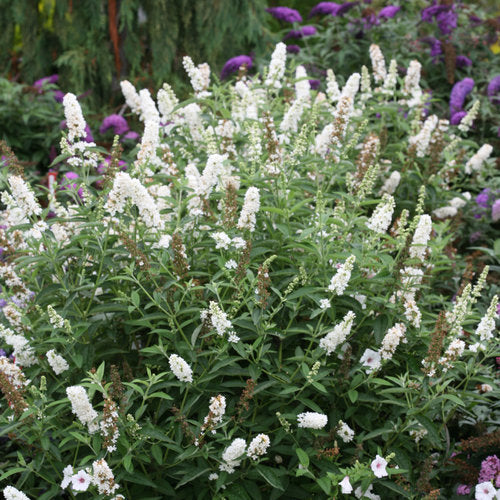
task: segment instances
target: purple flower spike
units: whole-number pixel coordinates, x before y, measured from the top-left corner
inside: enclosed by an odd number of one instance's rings
[[[456,66],[459,68],[467,67],[472,65],[472,60],[470,59],[466,56],[462,55],[458,55],[456,58]]]
[[[38,80],[33,83],[33,87],[40,89],[42,88],[44,84],[54,84],[58,81],[59,77],[57,73],[53,75],[44,77]]]
[[[394,6],[390,5],[381,9],[381,10],[378,15],[379,18],[384,18],[389,19],[387,18],[392,18],[400,11],[401,7],[399,6]]]
[[[321,2],[314,6],[311,10],[308,17],[310,18],[317,15],[331,15],[335,16],[340,8],[340,5],[334,2]]]
[[[290,38],[298,38],[298,39],[316,34],[317,32],[316,28],[313,26],[305,26],[298,30],[292,30],[286,34],[283,40],[286,40]]]
[[[0,349],[0,357],[6,357],[7,355],[5,350],[4,349]]]
[[[451,92],[450,97],[450,115],[453,116],[457,111],[462,111],[465,100],[467,96],[472,90],[475,84],[473,78],[465,78],[454,85]]]
[[[500,104],[500,99],[499,97],[495,97],[500,91],[500,75],[496,75],[498,76],[493,77],[491,81],[489,82],[487,90],[487,94],[491,102],[495,104]]]
[[[357,2],[346,2],[342,4],[336,13],[331,15],[342,16],[347,12],[353,7],[359,3],[359,2],[355,1]]]
[[[490,188],[486,188],[482,190],[482,191],[478,196],[477,194],[476,200],[475,200],[477,204],[478,205],[483,208],[488,208],[489,204],[488,203],[489,199],[489,195],[491,191],[491,189]]]
[[[99,130],[100,134],[104,134],[108,130],[111,128],[113,129],[115,135],[121,135],[125,133],[130,129],[126,120],[123,116],[116,114],[112,114],[105,117],[103,121]]]
[[[53,94],[54,100],[57,102],[62,103],[64,98],[65,93],[59,90],[55,90]]]
[[[470,486],[466,485],[459,485],[457,488],[457,495],[469,495],[471,491],[471,490]]]
[[[495,479],[497,475],[500,471],[500,460],[496,455],[492,455],[484,459],[481,464],[481,468],[478,480],[478,482],[486,482]]]
[[[302,22],[302,18],[300,14],[297,10],[288,7],[281,6],[268,8],[265,10],[277,19],[282,21],[291,23],[298,22]]]
[[[500,199],[497,199],[494,203],[492,207],[492,212],[491,214],[493,223],[494,222],[498,222],[496,221],[500,220]]]
[[[309,81],[308,79],[310,86],[311,90],[316,90],[320,87],[321,81],[317,79],[310,79]]]
[[[457,15],[454,10],[450,10],[439,13],[436,17],[436,21],[438,22],[438,27],[443,35],[450,34],[457,26]]]
[[[4,299],[0,299],[0,308],[2,308],[6,306],[7,305],[7,301]]]
[[[134,131],[128,131],[123,137],[123,139],[132,140],[138,140],[139,138],[139,134]]]
[[[92,134],[91,130],[88,124],[87,123],[85,129],[86,135],[84,139],[87,143],[94,142],[94,138]]]
[[[246,66],[248,69],[252,67],[252,57],[245,55],[240,55],[234,57],[230,59],[225,63],[221,72],[221,80],[225,79],[231,74],[238,71],[241,66]]]
[[[297,54],[299,53],[301,49],[300,48],[298,45],[288,45],[287,47],[287,51],[288,53]]]
[[[450,124],[453,125],[458,125],[461,121],[467,114],[468,113],[464,111],[460,111],[453,114],[450,120]]]

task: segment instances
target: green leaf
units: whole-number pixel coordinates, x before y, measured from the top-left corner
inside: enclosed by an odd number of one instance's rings
[[[353,404],[357,401],[358,397],[358,391],[354,390],[349,390],[348,393],[347,392],[349,398]]]
[[[196,468],[184,476],[182,480],[176,485],[175,489],[177,489],[186,484],[192,481],[202,475],[207,473],[211,471],[211,469],[209,468],[200,469]]]
[[[140,297],[137,291],[133,290],[135,291],[132,291],[130,296],[133,304],[136,308],[139,308],[140,302]]]
[[[150,398],[160,398],[168,400],[173,400],[173,397],[172,397],[167,394],[163,392],[154,392],[147,397]]]
[[[0,476],[0,481],[2,481],[8,477],[17,473],[25,472],[27,469],[23,467],[16,467],[12,469],[11,469],[3,474],[4,475]]]
[[[330,495],[331,489],[331,481],[328,477],[324,476],[326,477],[317,478],[316,481],[317,483],[325,493],[326,495]]]
[[[304,466],[306,469],[309,465],[309,463],[310,463],[308,454],[303,450],[301,448],[297,448],[296,451],[296,453],[299,459],[300,464]]]
[[[257,471],[266,481],[269,484],[273,487],[278,489],[284,492],[284,488],[281,483],[279,478],[274,469],[273,468],[262,465],[257,466]]]
[[[159,465],[162,465],[163,457],[162,450],[161,452],[161,447],[157,444],[156,444],[152,446],[151,451],[152,454],[154,458]]]

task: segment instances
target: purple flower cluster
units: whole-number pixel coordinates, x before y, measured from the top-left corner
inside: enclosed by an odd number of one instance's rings
[[[472,60],[466,56],[464,55],[458,55],[456,58],[456,66],[459,68],[467,67],[472,65]]]
[[[433,59],[433,63],[435,64],[439,61],[440,57],[443,53],[440,40],[434,37],[430,36],[421,39],[421,41],[430,45],[431,50],[430,54]]]
[[[475,84],[474,80],[471,78],[465,78],[454,85],[451,92],[450,97],[450,115],[452,118],[454,114],[460,111],[463,111],[463,107],[465,102],[466,97],[470,94]]]
[[[491,102],[495,104],[500,104],[500,96],[496,96],[500,91],[500,75],[496,75],[498,76],[493,77],[489,83],[487,89],[487,94]]]
[[[248,69],[252,67],[252,58],[247,55],[240,55],[234,57],[230,59],[225,63],[221,72],[221,80],[225,79],[231,74],[238,71],[241,66],[246,66]]]
[[[457,15],[454,4],[449,5],[437,4],[436,0],[433,0],[433,4],[431,6],[424,8],[421,12],[421,17],[422,21],[431,23],[434,19],[436,21],[440,30],[443,35],[450,34],[457,26]]]
[[[99,130],[100,133],[103,134],[108,130],[112,128],[115,135],[120,135],[124,134],[129,131],[129,127],[127,121],[123,116],[116,114],[107,115],[103,120]]]
[[[396,6],[390,5],[381,9],[378,15],[379,18],[384,18],[389,19],[387,18],[392,18],[401,10],[401,6]]]
[[[478,483],[494,480],[496,488],[500,487],[500,459],[495,455],[491,455],[481,462],[481,466],[480,475],[479,473]]]
[[[280,6],[278,7],[271,7],[266,9],[266,12],[270,13],[274,17],[279,20],[286,22],[292,23],[297,22],[302,22],[302,18],[300,14],[297,10],[288,7]]]
[[[459,485],[457,488],[457,494],[460,495],[469,495],[471,491],[471,487],[467,485]]]
[[[42,88],[44,84],[56,84],[59,79],[59,78],[58,74],[52,74],[54,75],[44,77],[38,80],[33,83],[33,86],[41,91]]]
[[[70,171],[70,172],[65,173],[63,176],[63,180],[67,182],[67,183],[61,185],[60,189],[63,190],[77,189],[77,185],[76,183],[70,184],[72,183],[67,181],[72,181],[78,179],[79,175],[75,172]],[[83,199],[83,189],[81,188],[79,189],[78,190],[78,196]]]
[[[347,2],[340,4],[333,2],[321,2],[314,6],[311,10],[308,17],[310,18],[317,15],[321,15],[342,16],[347,12],[359,2]]]
[[[298,54],[300,51],[301,50],[299,46],[298,45],[290,44],[292,45],[287,45],[287,52],[294,54]]]
[[[311,36],[317,33],[317,29],[313,26],[306,25],[301,28],[297,30],[292,30],[288,32],[285,36],[283,40],[286,40],[290,38],[295,38],[299,39],[304,37]],[[248,56],[243,56],[246,57]]]
[[[491,213],[492,222],[497,222],[500,218],[500,190],[496,190],[494,191],[490,188],[484,188],[477,196],[475,200],[477,205],[477,210],[474,216],[477,220]]]

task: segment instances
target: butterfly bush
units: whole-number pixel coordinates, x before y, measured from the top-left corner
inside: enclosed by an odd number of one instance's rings
[[[492,434],[498,388],[494,363],[498,303],[486,268],[478,274],[455,259],[452,244],[459,217],[470,201],[463,184],[487,179],[492,170],[489,148],[458,136],[437,114],[427,117],[419,86],[420,64],[412,61],[405,80],[396,76],[396,60],[386,69],[383,51],[372,45],[373,71],[361,67],[340,86],[331,68],[326,95],[310,88],[306,67],[287,65],[285,45],[279,43],[263,76],[239,72],[236,80],[210,86],[210,69],[186,57],[183,64],[192,82],[194,97],[180,101],[166,83],[156,96],[125,81],[121,84],[129,120],[139,119],[144,131],[136,150],[123,156],[116,138],[105,170],[98,170],[104,152],[89,143],[63,157],[60,180],[66,170],[77,169],[76,186],[84,196],[56,187],[51,192],[8,169],[3,169],[0,279],[2,283],[0,386],[3,396],[0,426],[5,437],[2,466],[6,498],[51,498],[76,494],[86,498],[310,498],[354,493],[359,498],[421,497],[436,488],[449,498],[457,480],[453,459],[468,453],[468,440],[478,427]],[[62,144],[65,151],[81,137],[85,122],[75,99],[66,98],[69,129]],[[436,210],[455,209],[438,217]]]

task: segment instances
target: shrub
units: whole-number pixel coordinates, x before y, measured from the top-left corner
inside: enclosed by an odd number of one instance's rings
[[[4,168],[3,261],[0,270],[4,285],[2,343],[13,358],[0,357],[0,387],[8,402],[0,419],[5,442],[1,469],[7,498],[15,498],[14,486],[34,499],[83,492],[93,498],[268,498],[306,498],[351,492],[373,498],[436,496],[436,488],[448,499],[458,479],[450,460],[464,438],[486,439],[498,395],[493,358],[497,298],[485,297],[488,269],[460,276],[463,268],[450,251],[456,221],[469,197],[461,188],[467,182],[485,182],[492,170],[487,151],[435,116],[424,117],[417,62],[404,82],[391,69],[387,77],[353,74],[341,91],[330,81],[328,95],[312,92],[303,66],[284,76],[286,52],[280,43],[262,80],[241,75],[236,83],[210,86],[209,68],[185,59],[195,96],[179,104],[168,84],[158,95],[158,108],[149,93],[122,81],[126,102],[145,124],[141,143],[122,172],[117,139],[107,169],[99,176],[100,151],[84,141],[85,121],[76,98],[68,93],[63,101],[69,129],[62,142],[61,172],[77,171],[49,190],[27,184],[18,173]]]

